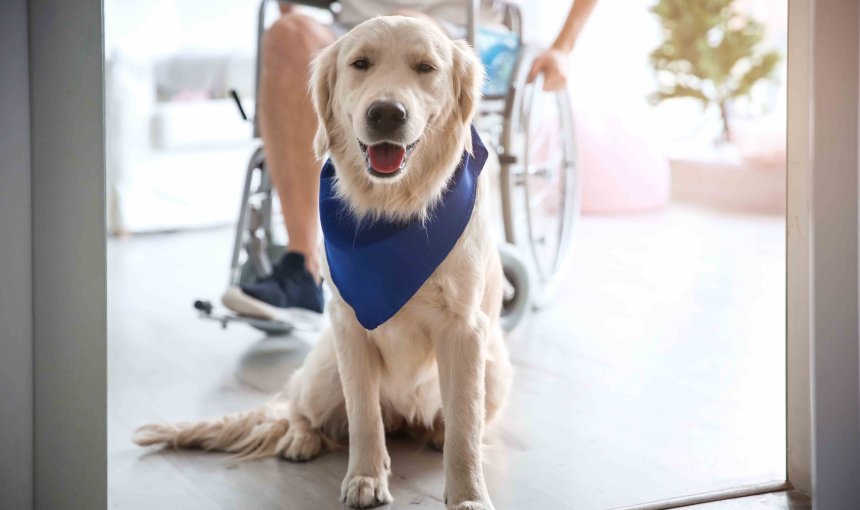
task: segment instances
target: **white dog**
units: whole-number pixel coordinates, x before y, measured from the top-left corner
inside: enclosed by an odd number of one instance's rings
[[[262,409],[192,424],[144,426],[135,435],[139,445],[160,444],[234,452],[247,458],[278,454],[290,460],[309,460],[349,435],[349,467],[340,494],[350,507],[368,508],[392,501],[388,486],[390,464],[384,433],[404,428],[426,435],[437,448],[444,444],[445,496],[448,509],[493,509],[484,481],[481,456],[482,429],[503,405],[509,389],[511,369],[499,322],[503,277],[489,215],[487,177],[481,176],[469,221],[445,258],[404,305],[378,327],[366,329],[335,284],[329,307],[333,328],[324,334],[282,394]],[[312,97],[320,121],[314,146],[318,154],[330,153],[336,172],[334,191],[358,221],[431,222],[466,151],[473,151],[470,126],[477,108],[483,76],[480,62],[468,44],[452,41],[430,22],[404,17],[379,17],[361,24],[324,51],[313,62]],[[326,282],[333,282],[329,264],[324,264]],[[397,272],[399,260],[390,260],[391,271]]]

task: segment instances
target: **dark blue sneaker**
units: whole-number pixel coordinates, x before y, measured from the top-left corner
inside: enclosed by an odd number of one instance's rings
[[[254,283],[241,287],[230,287],[222,297],[222,303],[228,308],[239,314],[273,320],[280,320],[288,322],[307,321],[309,316],[318,316],[323,312],[324,302],[322,287],[305,267],[305,258],[302,254],[290,252],[285,255],[273,270],[271,275]]]
[[[253,298],[278,308],[302,308],[322,314],[324,304],[322,286],[317,283],[314,277],[305,267],[305,256],[299,253],[287,252],[275,268],[271,275],[261,280],[249,285],[241,287],[242,291]]]

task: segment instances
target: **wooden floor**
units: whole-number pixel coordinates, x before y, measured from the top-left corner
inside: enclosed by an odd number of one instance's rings
[[[554,306],[534,315],[508,342],[517,371],[511,401],[501,422],[487,434],[486,474],[497,510],[605,509],[784,478],[784,224],[781,218],[737,216],[675,206],[664,212],[640,217],[586,218],[579,225],[575,263]],[[216,298],[225,287],[231,232],[223,229],[200,232],[143,236],[109,243],[109,496],[111,509],[338,509],[337,490],[346,469],[346,453],[328,454],[308,464],[294,464],[276,459],[236,464],[221,455],[195,452],[166,452],[139,449],[128,440],[135,427],[148,422],[212,417],[257,406],[298,367],[313,338],[266,338],[252,329],[235,326],[225,330],[196,318],[190,305],[196,297]],[[443,509],[441,455],[402,438],[391,438],[393,508]],[[779,493],[702,506],[702,510],[810,508],[806,498]]]

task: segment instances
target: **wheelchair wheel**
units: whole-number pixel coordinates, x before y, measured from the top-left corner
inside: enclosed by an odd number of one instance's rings
[[[242,286],[252,284],[269,274],[260,274],[259,265],[249,258],[241,265],[239,277],[238,285]],[[266,247],[266,258],[270,261],[278,261],[283,257],[286,252],[286,247],[281,245],[270,245]]]
[[[273,261],[279,261],[287,249],[284,245],[275,241],[272,232],[272,219],[273,189],[265,168],[265,159],[263,148],[259,147],[252,155],[248,164],[240,207],[240,211],[235,233],[228,286],[240,286],[250,284],[271,273]],[[293,327],[277,321],[258,320],[248,323],[253,327],[262,331],[269,335],[281,335],[291,332]]]
[[[508,241],[518,246],[526,253],[534,284],[531,303],[539,308],[551,300],[566,269],[573,227],[579,212],[579,181],[575,161],[574,129],[570,101],[566,91],[547,93],[542,90],[542,81],[538,79],[532,84],[525,83],[532,59],[524,51],[508,101],[504,132],[502,136],[502,195],[505,235]]]
[[[518,249],[512,245],[504,243],[498,247],[504,275],[503,300],[501,314],[501,324],[504,332],[511,332],[522,320],[528,311],[531,299],[530,294],[530,279],[529,272]]]
[[[264,277],[272,271],[272,260],[269,256],[268,247],[276,245],[272,233],[272,210],[273,190],[265,168],[265,158],[263,147],[259,146],[252,155],[248,163],[235,233],[230,266],[228,286],[237,286],[247,283],[251,267],[257,277]]]

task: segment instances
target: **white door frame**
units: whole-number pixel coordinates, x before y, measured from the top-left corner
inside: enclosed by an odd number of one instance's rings
[[[812,494],[815,510],[836,510],[854,507],[860,499],[860,359],[858,352],[858,182],[858,145],[860,134],[860,81],[857,74],[860,67],[860,9],[856,0],[789,0],[788,195],[788,238],[787,441],[788,479],[796,488]]]
[[[858,329],[858,196],[858,147],[860,139],[860,80],[857,73],[860,68],[860,6],[856,0],[813,0],[811,14],[805,18],[810,24],[808,56],[810,99],[807,103],[794,105],[796,109],[808,108],[808,152],[796,151],[794,162],[801,168],[806,167],[809,178],[795,184],[808,184],[809,212],[809,320],[811,448],[811,486],[814,508],[821,510],[852,508],[860,502],[860,359]],[[789,427],[798,425],[798,421],[789,421]]]
[[[811,65],[813,0],[788,0],[788,52],[787,151],[787,215],[786,220],[787,290],[786,316],[787,346],[786,350],[787,446],[787,478],[797,490],[810,494],[812,486],[811,425],[810,302],[809,295],[810,253],[811,249],[810,238],[811,109],[812,70]]]
[[[30,95],[32,287],[34,398],[34,509],[97,510],[107,507],[106,320],[105,149],[104,140],[103,41],[102,0],[30,0],[28,8]]]
[[[106,316],[105,205],[102,0],[32,0],[29,5],[32,220],[31,231],[33,260],[34,454],[35,509],[96,509],[106,507]],[[816,510],[842,509],[860,500],[860,359],[858,355],[858,128],[860,48],[857,36],[860,26],[857,0],[789,0],[787,317],[788,481],[796,488],[813,494]]]

